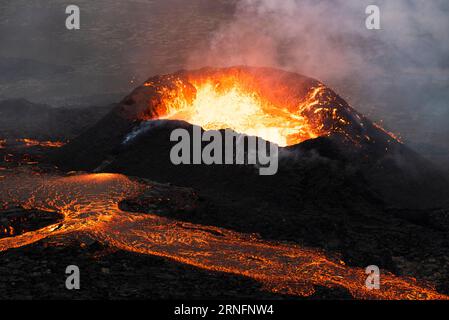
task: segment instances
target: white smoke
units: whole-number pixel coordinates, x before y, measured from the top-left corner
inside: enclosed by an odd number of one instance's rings
[[[420,0],[371,1],[367,0],[353,1],[341,0],[241,0],[237,4],[236,12],[233,20],[224,23],[215,34],[206,48],[201,48],[193,54],[189,60],[189,66],[217,65],[221,66],[244,65],[275,66],[299,72],[326,81],[359,77],[372,79],[381,76],[394,76],[395,72],[424,74],[431,77],[443,77],[441,70],[449,71],[449,38],[447,34],[449,27],[449,2],[445,0],[424,1]],[[377,4],[381,10],[381,31],[365,29],[365,8],[371,4]]]
[[[146,121],[141,122],[135,127],[133,129],[130,133],[126,135],[122,142],[122,146],[128,144],[132,142],[137,138],[145,134],[153,129],[162,125],[166,124],[168,120],[150,120]]]

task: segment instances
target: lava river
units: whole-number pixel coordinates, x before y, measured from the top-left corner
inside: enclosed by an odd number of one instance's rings
[[[260,282],[266,290],[298,296],[309,296],[313,294],[315,286],[336,287],[345,287],[355,298],[364,299],[447,299],[430,287],[419,283],[413,279],[397,277],[391,274],[381,275],[381,290],[368,290],[365,286],[366,275],[363,269],[348,267],[343,262],[327,257],[325,253],[316,249],[303,248],[298,245],[264,241],[248,235],[214,227],[202,226],[178,221],[150,214],[142,214],[123,211],[119,209],[119,202],[127,198],[151,191],[156,185],[116,174],[78,174],[63,176],[56,174],[37,174],[25,168],[5,171],[0,181],[0,204],[4,207],[20,205],[27,208],[61,212],[65,218],[60,223],[12,237],[0,239],[0,251],[27,245],[47,237],[75,234],[86,234],[103,243],[117,248],[142,254],[161,256],[204,269],[242,275]]]

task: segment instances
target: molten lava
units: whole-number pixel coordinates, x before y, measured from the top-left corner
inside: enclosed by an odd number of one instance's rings
[[[38,146],[49,148],[58,148],[63,146],[67,143],[63,142],[57,141],[42,141],[31,139],[26,138],[22,139],[18,139],[15,141],[22,143],[27,147]]]
[[[232,83],[229,87],[224,87],[218,83],[207,82],[203,83],[193,82],[196,92],[196,97],[191,103],[179,96],[172,100],[166,100],[168,113],[162,118],[181,120],[200,126],[205,130],[217,130],[229,128],[237,132],[262,138],[282,146],[296,144],[304,140],[317,137],[319,131],[310,125],[306,119],[300,114],[295,114],[280,106],[275,105],[265,100],[255,92],[247,92],[236,83]],[[317,103],[316,97],[321,88],[313,91],[305,104]]]
[[[310,80],[305,87],[303,78],[295,79],[274,78],[270,75],[254,74],[241,68],[231,68],[191,72],[177,76],[173,75],[164,76],[148,80],[144,85],[150,92],[148,111],[142,118],[146,120],[159,119],[182,120],[207,130],[231,129],[242,134],[257,136],[282,146],[290,146],[320,136],[328,135],[334,132],[347,133],[349,126],[359,124],[361,117],[357,121],[358,114],[348,106],[334,92],[316,80]],[[295,74],[284,73],[290,76]]]

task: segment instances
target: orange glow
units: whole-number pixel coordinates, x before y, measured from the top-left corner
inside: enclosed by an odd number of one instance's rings
[[[145,87],[155,88],[160,100],[155,107],[158,119],[182,120],[194,125],[200,126],[205,130],[231,129],[239,133],[260,137],[284,147],[325,135],[349,124],[348,120],[340,114],[340,105],[335,101],[337,96],[319,82],[315,82],[313,87],[303,94],[299,94],[293,90],[279,83],[270,87],[269,81],[261,80],[252,76],[230,71],[204,76],[198,75],[185,78],[169,77],[170,84],[149,81],[144,84]],[[145,120],[156,118],[151,116]],[[331,125],[329,119],[333,120]]]
[[[266,140],[276,143],[281,146],[296,144],[304,140],[317,137],[318,133],[314,130],[303,116],[292,113],[287,110],[266,101],[259,94],[246,92],[236,83],[224,88],[209,81],[204,83],[194,83],[196,90],[196,97],[191,103],[179,97],[167,102],[167,115],[162,118],[169,119],[183,120],[192,124],[200,126],[205,130],[217,130],[229,128],[237,132],[260,137]],[[311,93],[305,104],[313,103],[320,88]]]
[[[17,139],[16,141],[24,144],[28,147],[37,146],[52,148],[58,148],[63,146],[67,143],[63,142],[57,141],[40,141],[32,139],[25,138],[23,139]]]

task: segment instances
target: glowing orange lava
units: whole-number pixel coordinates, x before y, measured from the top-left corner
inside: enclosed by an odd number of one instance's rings
[[[249,235],[214,227],[201,226],[165,218],[155,215],[126,212],[119,209],[118,203],[125,198],[133,197],[145,192],[151,192],[156,186],[139,182],[122,175],[114,174],[76,174],[69,176],[62,176],[47,174],[31,174],[28,168],[5,171],[5,178],[0,185],[0,207],[21,205],[27,208],[62,212],[66,218],[60,223],[13,237],[0,239],[0,252],[33,243],[43,238],[64,235],[83,234],[114,247],[142,254],[161,256],[204,269],[241,275],[260,281],[266,290],[294,295],[307,296],[314,294],[314,286],[341,287],[348,289],[355,298],[372,299],[447,299],[448,297],[438,293],[432,288],[420,284],[414,279],[396,277],[391,274],[382,274],[381,290],[368,290],[365,286],[366,275],[363,269],[349,267],[340,261],[330,258],[320,250],[304,248],[298,245],[264,241],[255,238]]]
[[[192,124],[200,126],[205,130],[231,129],[239,133],[256,136],[283,146],[293,145],[314,138],[328,134],[332,131],[338,131],[349,124],[349,120],[341,113],[343,107],[333,92],[317,81],[306,91],[298,92],[279,82],[271,82],[265,79],[242,73],[236,73],[231,70],[227,72],[218,72],[206,75],[198,74],[179,78],[171,76],[157,81],[148,81],[143,85],[148,88],[154,88],[158,95],[157,99],[151,100],[158,119],[182,120]],[[155,118],[152,114],[148,120]]]
[[[23,139],[17,139],[17,142],[20,142],[24,144],[28,147],[37,146],[52,148],[58,148],[63,146],[67,143],[63,142],[57,141],[40,141],[32,139],[25,138]]]
[[[190,103],[179,96],[172,100],[167,102],[167,115],[163,118],[170,119],[183,120],[195,125],[201,126],[204,130],[217,130],[229,128],[237,132],[260,137],[266,140],[276,143],[281,146],[285,146],[298,143],[306,139],[315,138],[317,134],[303,116],[291,113],[287,110],[263,100],[259,94],[246,92],[236,83],[227,88],[223,88],[209,81],[205,83],[194,83],[196,90],[196,98]],[[319,91],[314,91],[306,103],[313,102]]]
[[[390,132],[385,129],[380,125],[376,123],[373,123],[374,126],[385,133],[386,134],[393,140],[397,141],[401,143],[402,143],[402,141],[401,137],[397,134]]]

